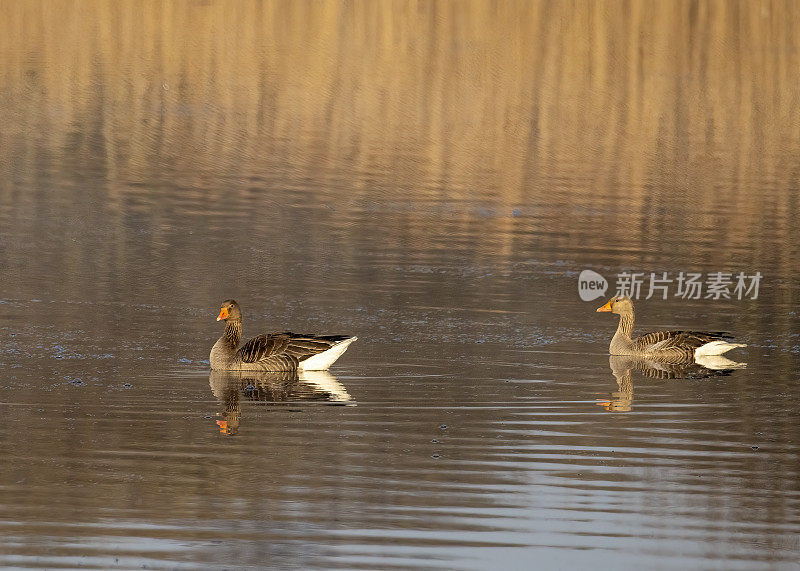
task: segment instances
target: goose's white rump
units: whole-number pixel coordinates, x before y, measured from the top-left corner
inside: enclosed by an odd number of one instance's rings
[[[346,350],[350,344],[358,339],[355,336],[339,342],[330,348],[309,358],[302,361],[298,364],[298,371],[320,371],[328,369]]]
[[[716,340],[705,344],[695,349],[694,357],[714,356],[721,355],[730,350],[739,347],[746,347],[746,344],[740,344],[732,343],[722,340]]]

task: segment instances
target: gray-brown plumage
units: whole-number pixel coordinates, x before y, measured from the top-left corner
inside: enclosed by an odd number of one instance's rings
[[[698,357],[720,355],[733,348],[747,346],[742,344],[731,343],[732,337],[724,332],[660,331],[646,334],[637,338],[632,337],[635,316],[632,301],[627,297],[614,297],[596,311],[601,312],[611,312],[620,315],[619,325],[609,347],[610,355],[626,355],[646,357],[675,363],[692,362]]]
[[[287,332],[260,335],[251,339],[238,348],[242,332],[242,315],[238,303],[231,299],[223,302],[217,320],[226,320],[226,327],[223,334],[213,347],[210,356],[211,370],[270,371],[324,370],[328,368],[347,348],[358,337],[341,335],[325,336]]]

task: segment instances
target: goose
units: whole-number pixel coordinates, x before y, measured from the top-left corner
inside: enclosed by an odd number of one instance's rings
[[[226,324],[223,334],[211,349],[209,361],[212,370],[281,372],[286,371],[319,371],[328,369],[345,351],[351,343],[358,339],[354,336],[340,335],[321,336],[310,334],[297,334],[290,332],[263,334],[251,339],[238,348],[242,332],[242,314],[238,303],[232,299],[223,301],[217,321],[225,320]]]
[[[717,356],[737,347],[746,347],[745,344],[731,343],[732,337],[723,332],[669,331],[659,331],[632,338],[634,322],[634,310],[631,298],[624,296],[615,296],[595,311],[600,312],[610,312],[618,314],[620,318],[617,330],[611,341],[609,349],[611,355],[624,356],[634,356],[668,360],[674,363],[681,360],[692,361],[700,361],[710,356]]]

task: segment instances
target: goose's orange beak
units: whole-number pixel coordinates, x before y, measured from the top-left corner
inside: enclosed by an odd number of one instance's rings
[[[228,308],[222,307],[220,311],[218,318],[217,316],[217,321],[223,320],[228,318],[229,317],[229,313],[227,309]]]
[[[609,300],[607,303],[597,309],[596,312],[611,312],[612,310],[611,303],[612,305],[612,300]]]

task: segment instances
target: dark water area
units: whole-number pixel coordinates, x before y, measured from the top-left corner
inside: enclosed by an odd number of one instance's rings
[[[800,562],[800,360],[798,188],[800,181],[799,5],[791,2],[174,2],[0,2],[0,566],[23,568],[646,568],[791,569]],[[667,328],[729,331],[746,346],[727,355],[744,366],[707,374],[672,375],[608,359],[616,318],[595,311],[628,271],[645,276],[637,307],[637,331]],[[236,298],[244,310],[244,337],[282,329],[360,337],[328,372],[294,375],[211,374],[207,356],[222,329],[215,316],[223,299]],[[676,296],[680,272],[732,275],[729,298]],[[577,277],[588,268],[609,280],[606,295],[583,302]],[[758,294],[733,292],[738,273],[762,276]],[[647,297],[650,273],[671,278],[668,295]]]

